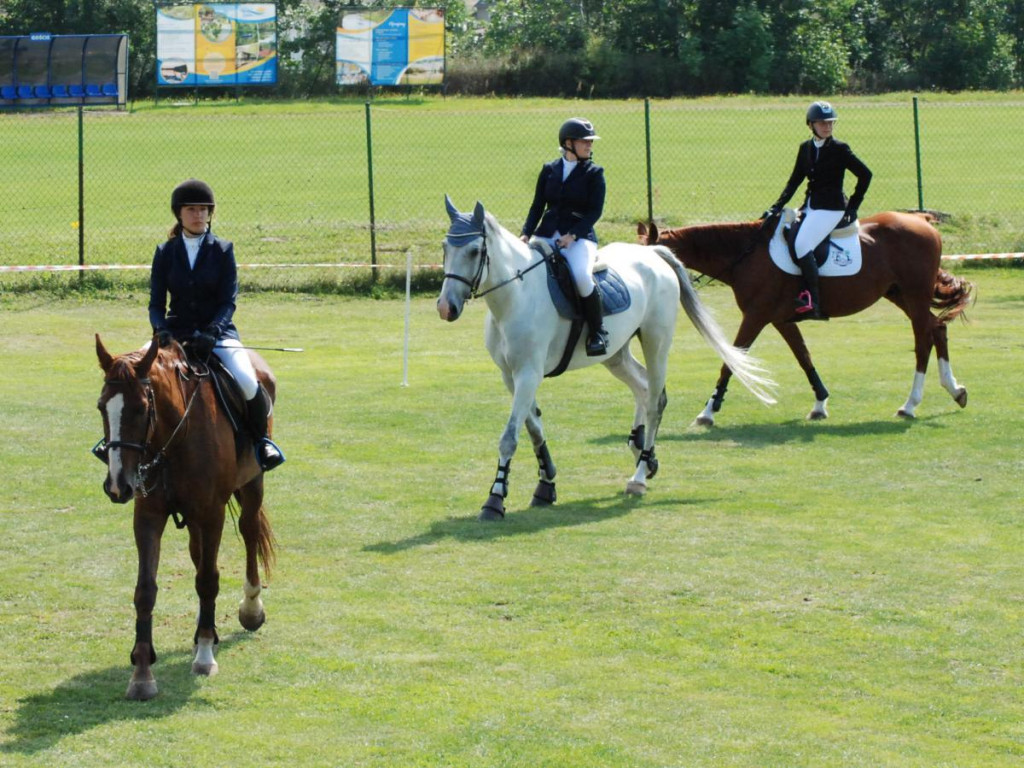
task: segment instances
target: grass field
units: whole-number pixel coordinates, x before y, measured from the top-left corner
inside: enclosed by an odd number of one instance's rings
[[[513,461],[509,517],[500,525],[475,522],[492,476],[509,400],[482,345],[483,305],[476,302],[455,325],[438,321],[431,296],[412,302],[409,387],[402,387],[402,302],[262,293],[245,296],[237,318],[249,343],[306,347],[303,354],[269,356],[280,381],[277,436],[290,461],[267,478],[267,501],[282,550],[266,599],[268,623],[247,635],[234,618],[242,581],[242,543],[229,531],[221,555],[219,676],[196,680],[188,671],[196,604],[184,535],[167,531],[154,626],[160,696],[144,704],[124,702],[134,621],[135,556],[128,508],[111,505],[101,492],[102,467],[88,452],[102,431],[95,403],[101,383],[91,335],[98,331],[112,350],[127,351],[142,343],[144,296],[120,294],[106,299],[2,294],[0,478],[0,644],[0,764],[7,766],[528,766],[577,767],[1018,766],[1024,757],[1021,475],[1020,319],[1024,306],[1020,269],[962,269],[979,286],[971,323],[950,328],[952,364],[971,401],[961,411],[938,385],[934,360],[917,422],[894,418],[912,383],[912,340],[907,320],[888,304],[806,330],[819,372],[833,393],[828,422],[804,422],[813,395],[780,339],[768,334],[754,348],[779,381],[780,404],[766,409],[736,385],[712,431],[687,428],[713,386],[719,363],[683,320],[671,358],[668,409],[659,444],[661,469],[643,500],[622,495],[632,464],[624,443],[632,408],[628,392],[604,371],[593,369],[546,382],[539,395],[558,476],[560,502],[551,510],[529,510],[536,465],[528,450]],[[701,293],[731,335],[739,319],[727,289],[712,286]]]
[[[409,251],[418,265],[436,264],[446,221],[442,200],[446,192],[465,210],[478,198],[512,231],[521,227],[540,165],[556,155],[556,128],[567,116],[580,113],[592,118],[602,138],[596,145],[596,160],[606,168],[609,192],[599,232],[604,241],[634,239],[636,222],[649,214],[644,102],[419,97],[375,99],[369,111],[363,101],[227,102],[193,105],[138,103],[132,112],[87,112],[83,122],[85,216],[78,223],[78,122],[75,113],[0,114],[0,156],[7,178],[0,214],[4,242],[0,264],[77,264],[80,226],[84,228],[86,264],[145,264],[172,221],[167,204],[171,187],[186,176],[210,180],[218,195],[216,231],[235,242],[242,263],[367,263],[371,256],[368,126],[372,137],[373,208],[378,263],[403,265]],[[652,101],[650,107],[652,209],[655,216],[670,225],[752,219],[776,199],[791,171],[797,145],[806,135],[803,119],[807,98],[723,97],[704,99]],[[1017,123],[1024,103],[1021,93],[997,94],[923,94],[919,102],[924,207],[949,215],[942,225],[947,253],[1024,251],[1024,231],[1019,220],[1024,157],[1018,133],[1004,128]],[[835,97],[840,116],[837,131],[874,170],[874,179],[861,213],[919,207],[912,94],[891,94],[877,97]],[[279,287],[339,280],[345,269],[262,271],[260,280]]]

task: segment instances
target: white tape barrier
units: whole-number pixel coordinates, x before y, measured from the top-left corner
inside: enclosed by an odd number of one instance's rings
[[[8,266],[0,265],[0,272],[41,272],[127,270],[149,270],[151,265],[50,265],[28,266]],[[251,264],[237,264],[239,268],[319,268],[404,269],[406,265],[357,263],[301,263],[267,264],[253,263]],[[441,269],[444,265],[436,264],[418,265],[422,269]]]

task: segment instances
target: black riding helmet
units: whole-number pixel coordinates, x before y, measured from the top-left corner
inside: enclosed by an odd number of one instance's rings
[[[180,211],[183,206],[190,205],[204,205],[209,207],[211,216],[215,207],[215,200],[212,188],[206,183],[198,179],[190,178],[175,187],[171,197],[171,208],[175,218],[180,220]]]
[[[562,148],[567,140],[590,140],[599,139],[600,137],[596,135],[593,124],[590,121],[583,118],[571,118],[563,123],[559,131],[559,144]]]
[[[834,121],[838,119],[837,113],[830,103],[826,101],[815,101],[809,107],[806,114],[806,121],[808,125],[817,121]]]

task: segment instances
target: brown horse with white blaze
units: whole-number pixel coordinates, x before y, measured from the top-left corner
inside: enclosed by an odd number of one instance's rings
[[[131,657],[134,670],[126,695],[131,700],[147,700],[158,694],[151,668],[156,659],[152,635],[152,616],[157,594],[157,576],[162,536],[169,517],[188,530],[190,555],[196,569],[195,587],[200,601],[192,672],[208,676],[217,673],[215,609],[219,588],[218,554],[228,503],[234,498],[241,510],[237,524],[247,551],[244,596],[239,608],[239,622],[252,632],[265,623],[259,562],[268,575],[274,558],[275,538],[263,508],[263,477],[247,434],[237,437],[215,394],[208,369],[198,370],[189,364],[179,344],[160,349],[155,341],[140,350],[118,356],[110,355],[97,334],[96,351],[105,378],[98,405],[103,418],[104,438],[93,451],[109,465],[103,488],[111,501],[122,504],[134,499],[134,533],[138,554],[138,576],[135,591],[136,635]],[[273,399],[277,382],[261,357],[250,352],[259,379]]]
[[[940,269],[942,247],[941,236],[925,215],[895,212],[885,212],[860,220],[859,236],[863,257],[861,270],[852,276],[820,278],[821,303],[832,318],[860,313],[884,297],[902,310],[910,319],[915,339],[916,369],[909,397],[896,415],[912,419],[922,398],[925,375],[932,346],[936,349],[941,383],[960,407],[967,405],[967,390],[956,382],[949,362],[947,324],[963,312],[972,300],[973,284]],[[807,419],[826,419],[828,392],[817,373],[794,316],[794,298],[799,290],[799,277],[785,273],[773,263],[768,250],[769,231],[759,222],[713,224],[660,230],[653,225],[638,224],[639,242],[666,245],[685,266],[730,286],[743,317],[733,344],[749,349],[765,326],[771,323],[787,343],[815,392],[815,403]],[[732,372],[724,365],[714,391],[695,423],[710,426],[721,407]]]

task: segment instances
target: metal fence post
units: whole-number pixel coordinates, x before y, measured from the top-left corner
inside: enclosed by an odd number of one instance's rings
[[[372,139],[371,122],[371,106],[369,100],[365,104],[366,139],[369,194],[369,204],[371,251],[371,263],[372,267],[371,282],[375,284],[377,279],[377,274],[374,195]]]
[[[649,98],[645,97],[644,103],[645,107],[645,124],[646,146],[647,195],[648,211],[648,223],[653,223],[653,206],[652,183],[651,154],[650,106]]]
[[[79,266],[84,268],[84,146],[83,113],[83,108],[80,104],[77,109],[78,125],[78,234]],[[84,270],[79,270],[79,280],[84,279]]]
[[[918,97],[914,95],[913,100],[914,131],[915,135],[916,163],[918,196],[918,210],[924,211],[922,173],[920,138],[918,104]]]

